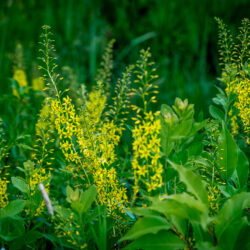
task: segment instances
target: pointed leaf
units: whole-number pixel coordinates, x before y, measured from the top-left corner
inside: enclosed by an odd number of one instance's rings
[[[238,147],[238,157],[237,168],[236,168],[238,179],[239,179],[240,187],[244,187],[246,184],[248,180],[249,170],[249,164],[248,159],[244,153]]]
[[[24,209],[26,202],[25,200],[16,200],[9,202],[9,203],[0,213],[0,218],[7,217],[15,216],[16,215],[20,213]]]
[[[140,219],[136,222],[132,228],[125,236],[120,239],[120,241],[129,240],[133,240],[138,238],[146,234],[155,234],[161,230],[167,230],[171,228],[171,225],[168,223],[169,222],[162,217],[158,216],[154,216],[152,217],[144,217]]]
[[[181,180],[187,187],[188,191],[195,195],[197,199],[198,199],[202,202],[208,207],[208,194],[204,184],[199,176],[193,173],[193,171],[187,169],[170,161],[168,161],[178,172]]]
[[[185,242],[176,235],[171,232],[161,231],[155,235],[153,234],[145,235],[136,240],[127,246],[125,249],[137,249],[150,250],[154,249],[161,250],[168,250],[166,249],[173,250],[182,249],[186,247]]]
[[[11,177],[12,182],[13,186],[20,190],[20,191],[24,193],[28,193],[29,192],[29,188],[27,184],[20,178],[16,177]]]
[[[232,175],[237,166],[238,153],[238,149],[237,145],[232,136],[227,129],[225,124],[226,123],[222,122],[222,130],[218,140],[218,144],[217,157],[216,161],[218,168],[218,170],[223,178],[227,181]]]
[[[92,184],[87,190],[82,193],[78,201],[72,202],[72,208],[75,209],[79,213],[83,213],[87,212],[90,208],[96,197],[97,193],[96,187],[93,185]]]
[[[227,247],[230,247],[226,249],[232,249],[233,245],[233,242],[237,240],[237,237],[241,229],[245,224],[245,220],[240,217],[242,217],[243,209],[244,209],[250,206],[250,193],[243,192],[234,196],[230,199],[226,201],[224,205],[216,217],[215,220],[216,225],[215,226],[216,237],[217,237],[219,243],[223,244],[223,241]],[[232,239],[232,241],[228,241],[228,239]]]
[[[212,117],[217,120],[219,121],[223,121],[225,117],[224,113],[221,111],[222,110],[213,105],[212,104],[209,108],[209,111]]]
[[[183,193],[181,194],[171,195],[167,197],[167,199],[162,201],[158,200],[158,201],[155,200],[150,208],[154,210],[164,214],[167,218],[169,215],[173,215],[177,217],[177,218],[186,219],[190,221],[191,222],[199,223],[205,228],[207,224],[208,214],[207,208],[204,205],[201,201],[197,200],[190,195],[186,194],[187,193]]]

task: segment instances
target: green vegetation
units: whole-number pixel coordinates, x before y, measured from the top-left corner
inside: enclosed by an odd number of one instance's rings
[[[154,5],[150,0],[147,6],[142,0],[135,3],[121,2],[119,7],[111,1],[115,14],[121,17],[112,30],[104,20],[110,16],[101,17],[97,10],[108,8],[97,1],[96,10],[90,1],[80,2],[78,8],[91,18],[87,47],[82,47],[86,39],[72,27],[76,24],[84,28],[74,1],[57,8],[49,1],[40,5],[47,10],[42,14],[55,26],[41,25],[39,42],[34,39],[38,30],[32,29],[34,33],[17,43],[13,41],[7,46],[9,32],[3,23],[5,32],[0,41],[2,52],[0,62],[3,82],[9,83],[2,87],[0,121],[0,243],[3,249],[200,249],[248,249],[250,195],[248,191],[250,106],[249,18],[242,19],[240,27],[236,33],[230,31],[221,19],[217,18],[213,22],[218,24],[219,38],[220,86],[211,101],[204,99],[202,104],[191,104],[187,98],[193,88],[182,76],[177,77],[182,70],[188,70],[195,59],[188,55],[175,59],[174,52],[165,53],[173,62],[169,68],[164,70],[164,58],[160,54],[171,47],[175,52],[184,44],[191,49],[195,40],[188,40],[179,28],[175,32],[167,25],[178,23],[173,9],[166,25],[171,31],[170,35],[179,39],[176,47],[169,41],[158,42],[164,37],[153,29],[136,38],[132,34],[148,23],[160,25],[165,2],[159,1]],[[205,62],[205,49],[208,40],[204,39],[204,44],[197,50],[200,60],[194,64],[192,74],[201,77],[199,90],[191,100],[212,95],[203,85],[209,81],[203,67]],[[125,20],[128,8],[145,6],[145,21],[131,27]],[[8,11],[14,12],[23,8],[23,3],[18,1],[14,5],[9,1]],[[65,13],[65,25],[55,21],[52,10],[61,15]],[[116,42],[107,32],[110,28],[115,35],[116,29],[121,33]],[[183,27],[198,27],[198,22],[183,23]],[[27,42],[35,42],[36,53],[31,51]],[[211,102],[205,117],[200,109]],[[178,7],[178,3],[170,2],[165,5],[174,9]],[[27,6],[34,9],[37,3],[27,0]],[[8,49],[14,51],[11,64],[8,58]],[[199,10],[206,12],[216,7],[212,2],[210,8]],[[32,12],[28,11],[18,18],[28,17]],[[99,52],[106,43],[99,64]],[[154,17],[152,8],[157,8],[159,14]],[[169,91],[163,85],[168,77]],[[171,105],[172,95],[179,95]],[[181,84],[175,89],[170,83]],[[81,49],[87,57],[81,59]],[[191,1],[191,6],[197,6],[195,1]],[[57,33],[62,28],[63,37]],[[184,19],[189,14],[181,14]],[[130,45],[126,44],[126,39],[130,40]],[[8,17],[3,11],[2,17]],[[138,50],[139,45],[145,48]]]

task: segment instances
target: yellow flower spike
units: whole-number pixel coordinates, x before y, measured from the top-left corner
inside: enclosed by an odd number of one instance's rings
[[[28,85],[27,81],[26,74],[23,70],[19,69],[16,69],[14,72],[13,78],[18,82],[20,88],[25,87],[29,86]]]
[[[8,181],[4,179],[0,178],[0,208],[3,209],[8,205],[8,196],[6,192],[7,192],[7,185]]]
[[[134,153],[134,160],[132,161],[132,165],[134,172],[135,183],[134,190],[134,200],[139,190],[139,184],[142,187],[146,187],[148,192],[150,192],[162,186],[162,179],[161,175],[163,166],[159,162],[160,157],[161,159],[159,147],[160,143],[160,129],[161,127],[159,119],[155,120],[157,116],[151,112],[145,114],[145,118],[142,123],[142,124],[135,126],[134,130],[132,131],[134,139],[135,139],[132,146]]]
[[[34,90],[43,91],[44,87],[44,82],[42,77],[39,77],[32,79],[32,87]]]

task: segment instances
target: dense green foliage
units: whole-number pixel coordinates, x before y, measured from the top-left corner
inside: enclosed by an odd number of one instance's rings
[[[130,2],[122,1],[119,6],[110,1],[114,15],[120,17],[111,30],[108,20],[113,20],[112,14],[100,15],[108,7],[98,0],[94,9],[92,1],[78,2],[69,1],[61,7],[55,8],[56,2],[40,3],[41,12],[37,12],[56,28],[43,25],[37,42],[38,31],[24,27],[27,31],[34,30],[18,43],[12,41],[7,47],[6,42],[9,35],[6,24],[2,24],[6,34],[1,38],[1,49],[7,52],[0,57],[0,67],[3,71],[2,80],[8,84],[2,88],[0,120],[0,242],[2,249],[154,249],[249,249],[249,218],[250,200],[248,178],[249,174],[250,78],[249,46],[250,42],[250,23],[247,18],[243,19],[236,35],[230,31],[221,19],[216,18],[219,29],[219,59],[221,68],[220,81],[216,96],[211,101],[202,99],[203,103],[198,108],[187,99],[175,97],[173,105],[169,104],[172,96],[190,97],[195,81],[190,85],[186,78],[178,75],[182,72],[188,71],[193,63],[191,76],[200,78],[199,90],[191,100],[209,95],[204,87],[208,80],[206,70],[206,52],[209,31],[209,14],[205,15],[206,30],[202,33],[195,15],[189,22],[183,22],[190,15],[181,9],[183,26],[179,29],[175,14],[182,1]],[[126,19],[129,8],[145,13],[141,23],[130,28]],[[161,21],[167,8],[171,9],[165,29],[171,33],[168,39],[161,32]],[[4,10],[15,13],[25,7],[21,1],[14,4],[10,1]],[[197,38],[186,36],[182,29],[194,29],[202,38],[202,44],[195,44]],[[77,30],[87,31],[81,20],[82,15],[87,19],[90,29],[85,35]],[[205,118],[199,108],[212,102],[208,109],[209,113]],[[34,59],[29,44],[35,42],[38,59]],[[207,9],[198,9],[202,14],[218,8],[212,2]],[[64,18],[56,20],[51,13],[52,9]],[[27,1],[27,6],[35,9],[38,3]],[[32,11],[28,11],[16,18],[28,18]],[[144,27],[147,23],[153,29],[145,34]],[[149,43],[153,49],[136,49]],[[170,61],[166,62],[160,55],[166,52]],[[162,86],[169,77],[169,89]],[[196,1],[191,1],[190,8],[197,7]],[[184,56],[177,56],[181,47]],[[8,49],[13,56],[11,61],[8,57]],[[111,38],[117,33],[117,43]],[[99,54],[105,44],[99,64]],[[176,47],[170,40],[176,38]],[[66,26],[59,22],[65,18]],[[80,58],[79,52],[88,57]],[[156,59],[158,66],[152,61],[152,57]],[[6,18],[7,14],[3,12],[1,17]],[[37,23],[28,24],[37,28]],[[190,49],[195,53],[184,53]],[[13,74],[9,65],[13,63]],[[196,52],[199,58],[197,63],[195,57]],[[180,84],[176,89],[173,84]],[[134,38],[138,32],[140,37]]]
[[[101,54],[108,40],[116,39],[115,50],[115,77],[119,76],[124,65],[134,62],[138,56],[140,49],[150,46],[152,53],[157,60],[159,67],[159,82],[161,90],[160,103],[173,102],[176,95],[182,98],[187,98],[196,105],[198,112],[202,110],[207,114],[207,108],[215,91],[214,85],[219,74],[217,51],[217,31],[213,16],[219,16],[235,30],[243,18],[249,16],[249,0],[205,0],[201,1],[190,0],[187,5],[185,0],[140,0],[132,1],[98,0],[70,1],[72,0],[58,1],[11,0],[0,2],[0,72],[1,86],[0,93],[6,93],[8,86],[5,78],[11,76],[13,53],[18,42],[22,44],[24,49],[26,69],[30,69],[37,56],[37,50],[36,45],[39,40],[40,27],[45,24],[50,25],[55,33],[59,67],[70,66],[75,73],[78,82],[83,82],[90,86],[95,76],[100,60]],[[33,77],[33,73],[29,70],[27,74],[29,79]]]

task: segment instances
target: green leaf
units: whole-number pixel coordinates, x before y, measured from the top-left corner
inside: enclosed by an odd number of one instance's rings
[[[25,232],[24,221],[20,218],[10,217],[6,217],[1,219],[0,220],[0,238],[1,238],[6,241],[11,241],[22,236]]]
[[[213,105],[210,105],[209,110],[210,113],[213,118],[220,121],[220,122],[224,120],[225,116],[223,112],[221,111],[222,110]]]
[[[210,242],[202,242],[204,241],[200,242],[202,241],[198,242],[195,244],[195,249],[202,250],[219,250],[220,248],[213,246],[214,245]]]
[[[174,142],[172,140],[171,142],[170,135],[168,125],[166,124],[163,117],[161,115],[160,121],[161,119],[161,145],[163,152],[166,156],[168,156],[172,150],[174,146]]]
[[[220,173],[223,178],[223,179],[228,180],[232,175],[237,166],[238,153],[238,149],[237,145],[232,136],[227,129],[225,124],[226,123],[222,122],[222,130],[218,140],[217,158],[216,161],[218,168],[219,173]]]
[[[25,181],[17,177],[11,177],[12,182],[13,186],[20,190],[21,192],[25,193],[29,193],[29,188],[27,184],[26,185]]]
[[[197,223],[193,223],[192,226],[193,234],[193,238],[196,239],[197,248],[202,249],[202,247],[199,248],[199,245],[204,242],[214,242],[214,235],[210,234],[207,229],[205,231],[201,226],[201,225]],[[204,245],[204,249],[206,249],[205,247]]]
[[[238,147],[238,160],[236,169],[238,178],[239,179],[240,187],[244,187],[246,184],[248,180],[249,170],[249,164],[248,159],[244,153]]]
[[[67,184],[66,191],[66,195],[69,196],[74,192],[72,188],[68,185]]]
[[[66,193],[67,197],[66,200],[70,203],[73,201],[77,201],[79,198],[79,190],[77,189],[73,190],[69,185],[66,187]]]
[[[15,216],[16,215],[20,213],[24,209],[26,202],[25,200],[16,200],[9,202],[9,203],[0,213],[0,218],[7,217]]]
[[[216,236],[220,246],[222,246],[226,249],[233,249],[234,245],[241,230],[245,226],[247,222],[245,218],[242,218],[243,209],[244,209],[250,206],[250,193],[243,192],[234,196],[230,199],[226,201],[224,205],[218,214],[215,218],[215,230]]]
[[[172,225],[174,225],[177,230],[177,231],[181,233],[184,238],[187,232],[188,226],[188,220],[174,215],[172,214],[173,215],[168,215],[169,221]]]
[[[192,196],[185,193],[181,193],[183,194],[179,194],[167,196],[167,200],[159,201],[161,200],[153,200],[153,204],[149,208],[164,214],[167,218],[169,215],[173,215],[178,218],[190,220],[188,221],[198,223],[200,224],[205,228],[207,224],[208,214],[208,212],[206,208],[203,203],[198,200],[194,199]]]
[[[136,222],[132,228],[125,236],[120,239],[120,241],[129,240],[133,240],[138,238],[146,234],[155,234],[161,230],[167,230],[171,228],[171,226],[168,222],[168,221],[163,218],[159,216],[153,216],[151,217],[145,217],[140,219]]]
[[[28,232],[24,234],[20,237],[14,240],[14,241],[11,245],[11,249],[25,249],[25,245],[26,246],[34,242],[43,237],[43,234],[37,231],[33,230],[32,231],[28,231]]]
[[[25,241],[28,245],[29,244],[43,237],[43,234],[38,231],[33,230],[28,232],[25,234]]]
[[[206,207],[208,207],[208,194],[205,185],[199,176],[193,173],[193,171],[187,169],[168,160],[168,161],[173,167],[175,169],[178,171],[181,181],[187,186],[187,190],[196,196],[197,200],[198,199],[205,204]]]
[[[149,250],[153,250],[157,249],[158,250],[168,250],[182,249],[186,247],[185,242],[176,235],[171,232],[161,231],[155,235],[153,234],[145,235],[136,240],[124,248],[127,249],[138,249]]]
[[[182,139],[188,137],[188,136],[191,131],[194,120],[192,119],[187,119],[189,120],[184,120],[177,125],[174,130],[172,136],[171,134],[171,139],[178,140],[178,139]]]
[[[72,202],[71,206],[72,206],[73,210],[74,209],[79,213],[86,213],[90,208],[96,197],[97,193],[97,191],[95,185],[90,186],[85,192],[82,193],[78,201]]]
[[[134,207],[136,208],[132,208],[131,211],[138,216],[143,216],[147,217],[154,216],[160,215],[159,214],[148,207]]]

